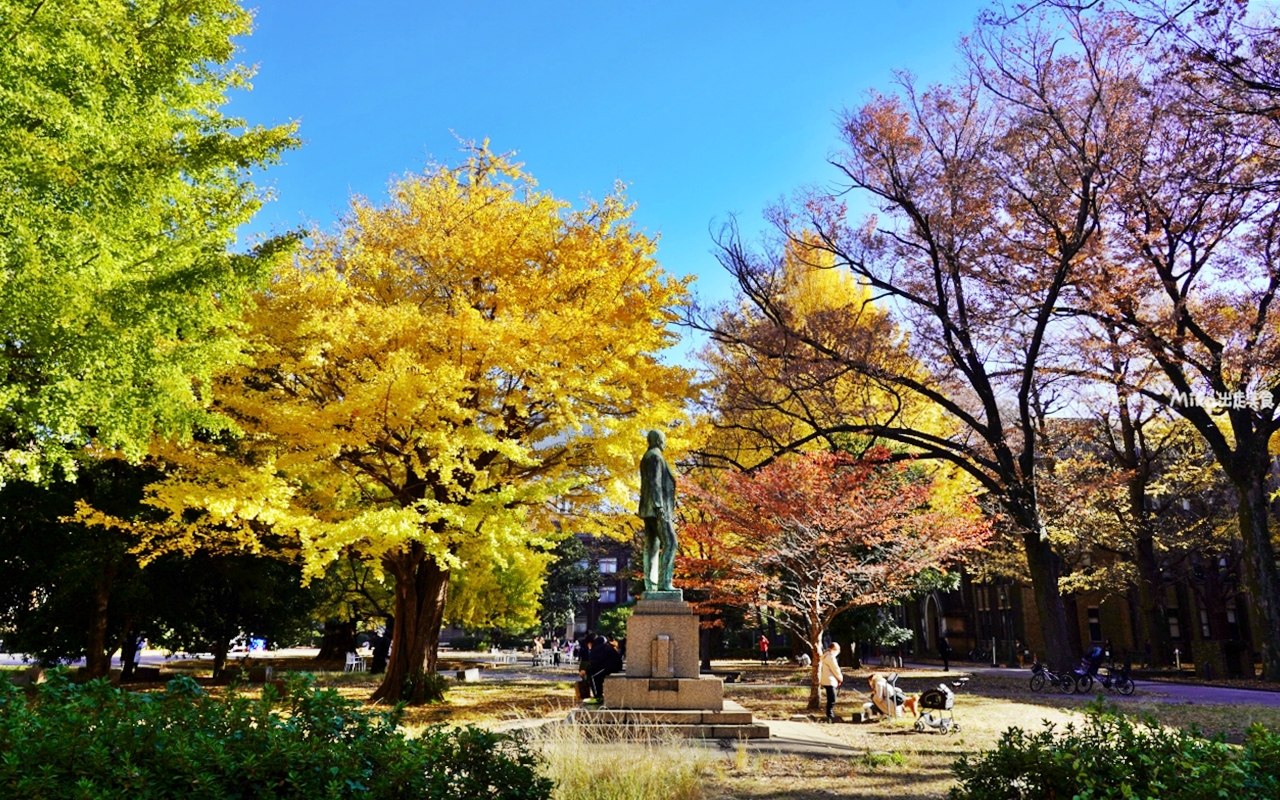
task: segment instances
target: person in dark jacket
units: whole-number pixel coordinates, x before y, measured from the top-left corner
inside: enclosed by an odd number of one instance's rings
[[[593,696],[599,701],[603,701],[603,682],[607,676],[621,671],[623,667],[622,656],[604,636],[597,636],[591,648],[591,679]]]
[[[394,617],[388,614],[385,618],[385,628],[375,641],[373,648],[372,666],[370,670],[371,674],[381,674],[385,672],[388,661],[394,626]]]
[[[588,632],[578,645],[579,660],[579,673],[580,679],[578,693],[580,697],[584,702],[592,700],[593,696],[593,683],[590,677],[593,671],[593,665],[592,661],[593,655],[592,650],[595,639],[594,633]]]
[[[941,658],[943,662],[943,671],[949,671],[949,660],[951,656],[952,650],[947,637],[945,633],[940,636],[938,647]]]

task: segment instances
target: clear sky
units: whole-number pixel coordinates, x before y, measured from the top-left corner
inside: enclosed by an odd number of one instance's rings
[[[985,4],[971,0],[856,0],[824,2],[487,2],[260,0],[254,34],[242,40],[241,62],[258,65],[253,92],[236,94],[228,110],[257,124],[299,120],[305,145],[263,176],[279,197],[258,216],[252,230],[276,230],[311,223],[330,228],[355,193],[381,200],[390,177],[459,158],[458,139],[489,139],[497,151],[515,151],[542,188],[571,201],[607,194],[616,179],[626,182],[640,228],[661,236],[659,258],[669,272],[697,275],[696,293],[709,302],[729,298],[730,286],[713,256],[711,232],[736,212],[745,231],[759,230],[763,207],[803,184],[832,184],[837,176],[824,159],[838,145],[836,121],[840,109],[858,104],[869,88],[890,89],[893,70],[905,69],[928,81],[946,80],[957,61],[955,45]]]

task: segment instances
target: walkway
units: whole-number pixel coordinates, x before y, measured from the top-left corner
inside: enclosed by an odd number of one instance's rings
[[[1237,705],[1253,705],[1271,707],[1280,707],[1280,692],[1271,691],[1207,686],[1174,682],[1139,680],[1134,682],[1138,690],[1131,698],[1107,693],[1107,700],[1120,702],[1145,700],[1159,702]],[[1031,671],[1027,668],[1013,668],[991,667],[964,664],[953,667],[952,673],[990,674],[1021,677],[1029,680]],[[939,670],[936,665],[908,663],[903,666],[914,669]]]

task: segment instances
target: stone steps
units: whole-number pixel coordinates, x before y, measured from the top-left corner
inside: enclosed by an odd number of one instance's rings
[[[770,737],[769,725],[755,722],[750,711],[732,701],[724,701],[724,710],[615,709],[588,706],[576,709],[569,714],[565,721],[603,739],[656,740],[671,736],[686,738],[721,739],[766,739]]]

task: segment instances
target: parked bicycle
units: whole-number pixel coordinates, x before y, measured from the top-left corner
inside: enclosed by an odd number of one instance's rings
[[[1136,686],[1130,675],[1130,667],[1126,665],[1118,669],[1112,661],[1108,666],[1106,674],[1096,673],[1077,678],[1077,691],[1082,693],[1090,691],[1094,682],[1099,683],[1105,690],[1116,692],[1124,696],[1130,696],[1135,692]],[[1084,688],[1079,688],[1082,684]]]
[[[1105,657],[1104,649],[1094,645],[1081,660],[1080,664],[1072,673],[1075,683],[1075,692],[1080,693],[1088,693],[1092,688],[1093,684],[1098,678],[1098,672]]]
[[[1030,690],[1039,692],[1049,687],[1067,694],[1073,694],[1076,690],[1076,683],[1075,676],[1069,672],[1055,672],[1049,669],[1037,660],[1032,665],[1033,674],[1030,680]]]
[[[990,649],[979,645],[968,652],[967,657],[969,661],[973,662],[990,664],[992,660],[992,653]]]

